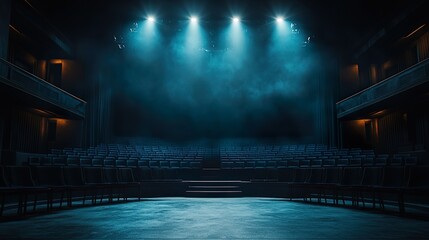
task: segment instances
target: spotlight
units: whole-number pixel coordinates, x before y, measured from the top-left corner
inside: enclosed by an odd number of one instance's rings
[[[155,22],[155,17],[154,16],[150,16],[146,19],[150,22]]]
[[[236,16],[232,18],[232,20],[235,24],[236,23],[240,22],[240,18]]]
[[[284,18],[282,16],[278,16],[277,18],[276,16],[276,21],[277,23],[281,23],[284,22]]]
[[[190,21],[193,23],[197,23],[198,22],[198,18],[194,16],[192,16],[191,18],[190,16]]]

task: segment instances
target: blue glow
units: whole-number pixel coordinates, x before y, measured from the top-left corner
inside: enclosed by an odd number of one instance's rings
[[[231,18],[231,23],[229,27],[224,31],[223,38],[225,42],[223,43],[227,53],[224,60],[230,64],[231,70],[235,69],[236,70],[241,68],[243,62],[246,58],[246,52],[247,41],[250,37],[248,33],[246,32],[247,26],[241,22],[239,16],[235,16]]]
[[[134,40],[129,43],[133,45],[134,53],[140,57],[142,61],[147,62],[153,61],[155,58],[160,57],[156,54],[162,46],[162,37],[157,26],[155,17],[151,16],[147,16],[145,20],[140,23],[139,31],[133,35]]]
[[[283,16],[278,16],[275,18],[276,22],[276,28],[277,36],[280,38],[285,38],[287,34],[288,30],[288,25]]]
[[[195,24],[198,23],[198,18],[195,16],[191,16],[190,19],[191,23]]]
[[[204,37],[203,36],[203,29],[198,23],[198,19],[196,16],[192,16],[188,19],[190,19],[190,23],[188,25],[184,35],[185,39],[185,52],[184,56],[186,56],[186,61],[191,64],[195,64],[194,68],[195,67],[199,64],[195,62],[198,62],[198,58],[201,56],[201,52],[204,47],[203,42]]]
[[[280,24],[281,24],[285,21],[284,18],[285,17],[279,16],[276,17],[276,22]]]
[[[318,86],[314,79],[315,67],[320,65],[310,48],[301,48],[301,34],[292,34],[289,19],[278,24],[273,16],[270,23],[261,27],[248,21],[242,21],[236,24],[229,15],[221,24],[215,23],[201,19],[197,24],[193,24],[188,17],[177,23],[177,27],[168,28],[158,18],[157,22],[144,21],[139,24],[139,33],[127,33],[140,40],[127,42],[138,46],[133,49],[127,45],[123,61],[112,60],[113,81],[118,88],[116,98],[118,113],[114,115],[126,122],[132,121],[136,124],[124,125],[124,131],[152,136],[224,136],[229,134],[233,136],[278,135],[308,136],[312,129],[301,117],[308,119],[315,119],[314,104],[319,96],[313,92]],[[130,117],[121,113],[125,109],[131,109],[136,113]],[[287,34],[281,35],[283,28]]]
[[[148,22],[152,22],[152,23],[156,21],[155,17],[153,16],[148,16],[147,20]]]

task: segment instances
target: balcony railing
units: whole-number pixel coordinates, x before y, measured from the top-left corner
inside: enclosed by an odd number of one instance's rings
[[[425,83],[429,82],[429,59],[427,59],[411,67],[388,78],[341,101],[336,103],[337,111],[337,118],[341,118],[379,102],[406,91],[419,86]]]
[[[71,94],[57,87],[34,75],[0,58],[0,82],[31,95],[56,106],[66,110],[80,117],[84,118],[85,116],[86,102]]]

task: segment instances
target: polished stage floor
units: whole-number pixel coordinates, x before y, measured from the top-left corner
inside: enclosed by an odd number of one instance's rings
[[[357,239],[417,239],[429,238],[429,221],[351,209],[292,202],[281,199],[267,198],[153,198],[138,202],[71,209],[15,221],[0,223],[0,239],[161,239],[336,239],[344,239],[348,238]]]

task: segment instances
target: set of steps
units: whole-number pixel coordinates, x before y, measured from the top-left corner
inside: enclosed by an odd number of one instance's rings
[[[199,180],[197,181],[183,181],[187,186],[185,194],[186,197],[242,197],[243,195],[241,188],[242,181],[231,181],[209,180]]]

